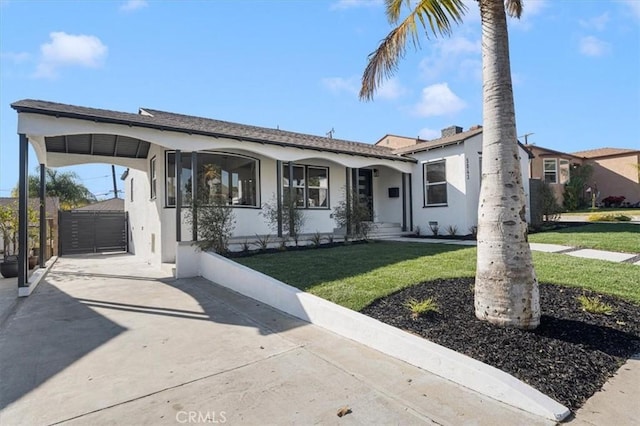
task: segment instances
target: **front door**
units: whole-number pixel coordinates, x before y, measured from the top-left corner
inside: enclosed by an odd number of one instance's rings
[[[358,169],[357,180],[357,185],[356,189],[359,196],[360,201],[366,205],[368,209],[369,213],[369,221],[374,221],[373,208],[373,171],[370,169]]]

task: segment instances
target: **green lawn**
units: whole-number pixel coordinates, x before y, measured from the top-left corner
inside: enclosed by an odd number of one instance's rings
[[[582,226],[565,228],[551,231],[537,233],[529,235],[529,242],[558,244],[576,247],[587,248],[632,253],[640,253],[640,225],[628,223],[594,223]]]
[[[475,273],[476,248],[472,247],[438,244],[384,242],[322,249],[259,255],[235,260],[240,263],[301,289],[351,309],[360,310],[374,300],[406,287],[438,278],[473,277]],[[640,282],[640,267],[630,264],[618,264],[610,262],[576,258],[562,254],[534,253],[534,261],[539,281],[579,287],[619,296],[640,304],[640,287],[636,283]]]

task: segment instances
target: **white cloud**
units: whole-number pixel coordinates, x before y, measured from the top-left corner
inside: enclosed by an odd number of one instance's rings
[[[390,78],[383,83],[376,91],[375,96],[380,99],[387,100],[392,100],[397,99],[407,93],[407,90],[399,82],[397,78]]]
[[[147,0],[128,0],[120,6],[120,10],[125,12],[129,12],[137,10],[144,8],[148,6],[148,4]]]
[[[603,31],[606,27],[610,19],[608,11],[600,15],[592,18],[586,19],[580,19],[579,22],[581,26],[585,28],[599,31]]]
[[[530,30],[533,26],[532,19],[543,12],[543,11],[549,7],[549,3],[548,0],[527,0],[523,2],[523,7],[522,14],[520,19],[513,19],[509,20],[509,24],[514,26],[514,28],[526,31]]]
[[[0,54],[0,58],[15,63],[15,64],[19,64],[24,62],[30,59],[31,55],[29,53],[25,52],[3,52],[1,53]]]
[[[449,87],[447,83],[439,83],[425,87],[422,91],[421,101],[415,106],[414,111],[418,116],[425,117],[447,115],[458,112],[466,107],[466,103],[455,94]]]
[[[549,5],[547,0],[526,0],[523,4],[523,17],[526,12],[529,16],[533,16],[537,15],[543,11]]]
[[[354,77],[348,78],[348,79],[340,77],[330,77],[322,79],[322,84],[333,93],[337,94],[345,92],[351,94],[356,94],[359,92],[359,88],[358,79]]]
[[[330,6],[330,10],[341,10],[354,8],[365,7],[370,7],[379,6],[383,4],[383,0],[338,0]]]
[[[56,76],[59,68],[70,66],[79,66],[93,68],[101,67],[106,57],[108,48],[97,37],[88,35],[73,35],[62,32],[52,32],[50,35],[50,42],[42,44],[40,48],[41,52],[41,57],[35,73],[35,77],[52,78]]]
[[[596,57],[601,56],[607,53],[610,49],[610,45],[607,43],[594,36],[586,36],[581,39],[579,45],[579,49],[582,54],[588,56]]]
[[[419,138],[422,139],[427,140],[436,139],[441,137],[441,131],[428,128],[422,128],[419,132]]]
[[[431,54],[422,60],[419,65],[423,76],[428,80],[432,81],[437,80],[444,74],[450,75],[454,72],[458,72],[459,76],[465,80],[470,73],[475,77],[480,74],[476,69],[481,69],[481,43],[479,39],[475,40],[461,36],[454,36],[448,39],[439,39],[434,41],[431,48]],[[469,64],[477,64],[471,72],[469,69]],[[464,67],[460,66],[464,63]]]
[[[632,14],[636,19],[640,19],[640,1],[636,0],[621,0],[628,8]]]

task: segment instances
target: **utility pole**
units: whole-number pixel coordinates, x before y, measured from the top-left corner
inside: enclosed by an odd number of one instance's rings
[[[112,171],[113,189],[114,194],[115,198],[118,198],[118,190],[116,181],[115,166],[113,165],[111,165]]]
[[[524,137],[525,143],[524,141],[525,145],[528,145],[528,137],[536,133],[527,133],[519,137]]]

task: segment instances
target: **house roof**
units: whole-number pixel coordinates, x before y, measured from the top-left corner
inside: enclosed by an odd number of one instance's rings
[[[172,113],[145,108],[141,108],[137,114],[77,106],[38,100],[26,99],[10,104],[19,113],[31,113],[109,123],[119,124],[216,137],[232,138],[241,141],[254,142],[322,151],[410,162],[415,162],[414,159],[400,155],[387,148],[365,143],[349,141],[261,127],[223,121],[200,117]]]
[[[449,136],[418,143],[413,145],[393,150],[394,153],[404,155],[438,148],[462,142],[478,134],[482,133],[482,128],[478,128],[476,129],[470,130]]]
[[[587,158],[592,158],[625,154],[629,154],[636,153],[640,154],[640,150],[628,149],[615,148],[605,147],[606,148],[601,148],[576,152],[572,153],[572,155]]]
[[[583,158],[578,155],[546,148],[538,145],[529,144],[524,147],[532,152],[535,151],[544,151],[544,153],[539,155],[543,156],[550,155],[559,156],[572,157],[580,159]]]
[[[59,197],[46,197],[46,203],[45,201],[46,211],[46,217],[52,217],[57,214],[57,212],[59,209]],[[13,204],[18,205],[19,199],[11,197],[0,197],[0,206],[4,206]],[[35,198],[31,197],[33,198],[29,198],[29,207],[39,212],[39,198]]]
[[[75,211],[124,211],[124,200],[120,198],[113,198],[111,199],[105,200],[94,203],[81,207],[73,209]]]

